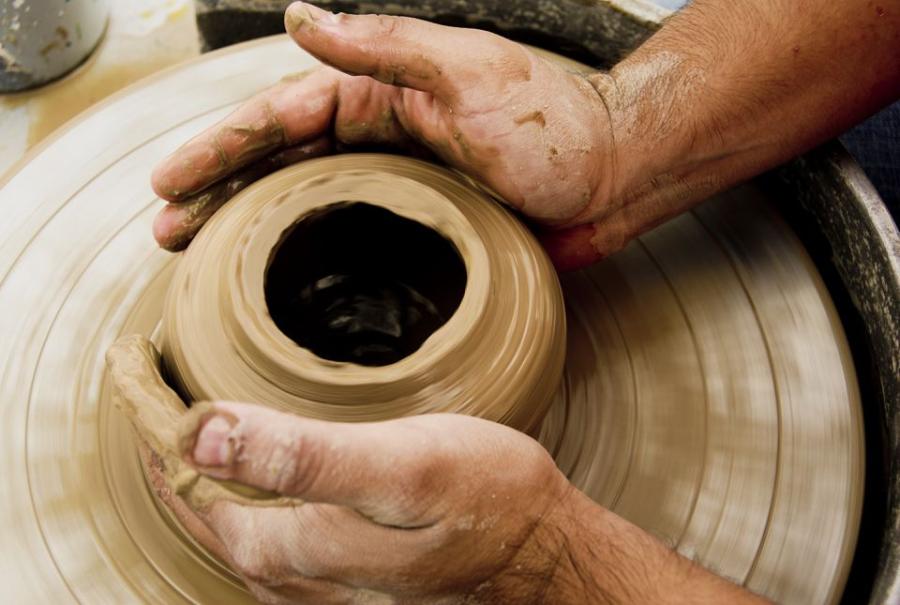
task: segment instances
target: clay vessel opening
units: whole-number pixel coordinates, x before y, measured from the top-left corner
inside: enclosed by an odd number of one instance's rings
[[[465,264],[454,245],[434,229],[378,206],[360,202],[338,202],[305,216],[285,231],[270,256],[265,278],[265,299],[271,316],[278,328],[295,342],[323,359],[369,366],[385,366],[401,360],[418,350],[428,337],[449,320],[462,301],[467,279]]]

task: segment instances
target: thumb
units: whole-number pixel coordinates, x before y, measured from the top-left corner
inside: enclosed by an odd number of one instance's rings
[[[442,26],[418,19],[380,15],[358,15],[334,14],[304,2],[293,2],[285,12],[285,28],[299,45],[322,61],[347,73],[370,76],[384,83],[395,84],[431,93],[448,103],[472,81],[483,79],[483,73],[495,73],[500,67],[505,72],[519,70],[526,74],[530,72],[530,60],[526,51],[518,45],[501,37],[480,30]]]
[[[336,504],[353,508],[379,523],[404,527],[417,526],[422,522],[421,513],[414,504],[424,481],[434,481],[434,457],[426,454],[421,432],[404,420],[378,423],[334,423],[303,418],[256,405],[225,402],[218,402],[199,408],[200,416],[190,415],[182,422],[180,444],[182,456],[201,472],[214,478],[234,481],[260,489],[312,502]]]

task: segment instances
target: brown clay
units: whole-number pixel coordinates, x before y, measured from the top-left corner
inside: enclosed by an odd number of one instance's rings
[[[395,156],[355,154],[313,160],[278,172],[245,190],[218,213],[189,247],[172,281],[165,305],[163,349],[167,367],[180,391],[191,400],[225,399],[258,402],[308,417],[342,421],[370,421],[423,413],[460,412],[501,422],[524,431],[534,430],[544,415],[561,376],[565,347],[565,321],[562,296],[555,272],[533,236],[503,208],[454,172],[420,161]],[[463,298],[454,314],[411,355],[391,365],[372,367],[323,359],[293,342],[273,323],[263,295],[267,268],[284,232],[309,213],[349,200],[372,204],[432,228],[452,243],[465,265],[467,276]]]
[[[182,460],[181,453],[187,447],[185,435],[195,435],[197,426],[209,409],[208,404],[198,404],[189,410],[175,392],[164,383],[159,373],[160,359],[158,350],[147,338],[137,335],[122,337],[108,349],[107,359],[115,393],[113,397],[114,404],[129,418],[136,432],[157,456],[163,475],[177,494],[196,510],[203,510],[216,500],[228,500],[247,505],[290,505],[298,502],[253,488],[226,481],[219,481],[200,474]]]

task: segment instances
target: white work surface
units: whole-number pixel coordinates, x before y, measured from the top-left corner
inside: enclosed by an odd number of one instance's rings
[[[98,101],[151,73],[199,54],[199,45],[192,0],[117,0],[109,3],[111,12],[107,31],[98,48],[88,60],[68,75],[43,87],[20,93],[0,95],[0,177],[22,158],[28,150],[68,120]]]

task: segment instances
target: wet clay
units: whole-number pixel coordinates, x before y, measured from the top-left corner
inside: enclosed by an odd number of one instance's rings
[[[195,469],[182,460],[181,453],[188,450],[204,417],[211,412],[209,403],[199,403],[189,410],[175,392],[165,384],[159,372],[160,356],[155,346],[145,337],[138,335],[120,337],[107,352],[107,361],[114,388],[113,403],[125,414],[140,437],[154,453],[159,463],[159,469],[172,489],[195,510],[203,510],[216,500],[228,500],[247,505],[283,505],[300,504],[297,500],[283,498],[265,491],[227,481],[220,481],[198,473]]]
[[[561,377],[565,348],[565,321],[560,286],[548,259],[533,237],[508,212],[457,174],[421,161],[387,155],[361,154],[313,160],[284,170],[249,187],[219,211],[188,248],[169,287],[163,324],[165,360],[169,376],[187,401],[232,400],[256,402],[311,418],[342,421],[380,420],[421,413],[460,412],[504,423],[524,431],[534,430],[545,414]],[[119,340],[107,354],[118,403],[138,434],[160,458],[164,476],[182,498],[197,509],[221,498],[252,505],[289,504],[298,502],[201,475],[181,459],[209,407],[197,402],[189,411],[179,395],[159,377],[160,355],[148,339],[134,336]],[[330,354],[341,340],[367,338],[342,355]],[[324,302],[305,304],[303,295],[325,297]]]
[[[454,172],[419,160],[378,154],[351,154],[313,160],[281,170],[247,188],[217,213],[188,248],[169,287],[163,322],[163,357],[174,387],[189,401],[230,400],[256,402],[307,417],[335,421],[372,421],[424,413],[457,412],[481,417],[532,432],[542,419],[561,378],[565,347],[565,320],[562,295],[553,267],[532,235],[495,201]],[[431,321],[433,331],[420,345],[397,349],[409,354],[388,356],[386,363],[357,364],[335,355],[321,356],[296,342],[303,339],[280,329],[266,300],[267,276],[278,272],[281,281],[296,280],[278,300],[299,297],[313,283],[321,292],[336,285],[336,276],[355,272],[356,287],[381,292],[390,287],[368,282],[384,278],[385,267],[404,272],[400,281],[415,288],[396,309],[351,291],[356,314],[321,319],[330,327],[352,321],[355,335],[373,325],[365,306],[384,307],[378,335],[403,336],[400,324],[384,321],[387,314],[427,316],[431,307],[440,320]],[[322,236],[332,247],[310,247],[316,232],[311,229],[284,262],[276,254],[289,232],[349,202],[360,205],[366,218],[352,228]],[[411,235],[407,249],[391,240],[406,236],[391,233],[379,216],[389,213],[450,244],[464,267],[463,278],[439,258],[443,253]],[[457,306],[440,309],[443,291],[464,278],[464,290]],[[315,305],[283,305],[290,312],[311,314]],[[332,329],[329,337],[336,341],[345,336]],[[385,296],[397,298],[396,287]]]

